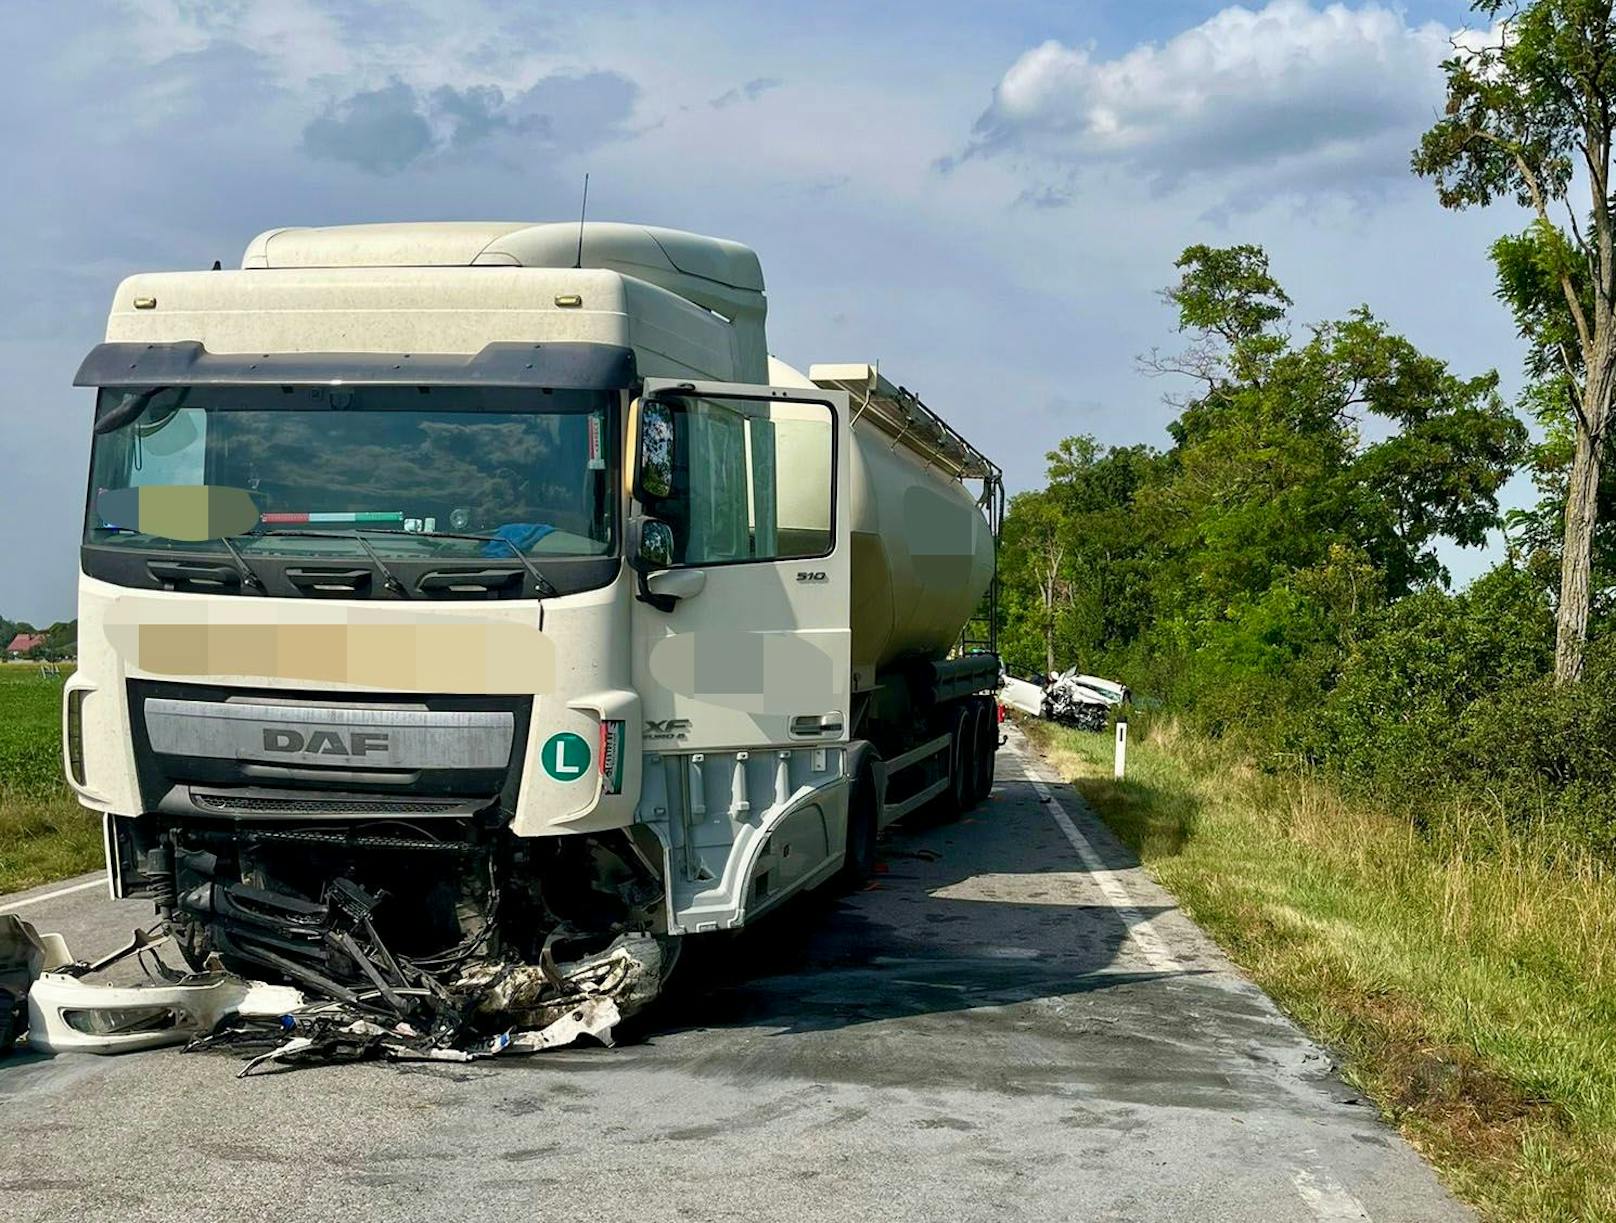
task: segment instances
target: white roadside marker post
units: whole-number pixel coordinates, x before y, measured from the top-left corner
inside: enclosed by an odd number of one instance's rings
[[[1124,778],[1125,771],[1128,723],[1124,720],[1119,720],[1116,724],[1115,753],[1114,762],[1114,778],[1120,780]]]

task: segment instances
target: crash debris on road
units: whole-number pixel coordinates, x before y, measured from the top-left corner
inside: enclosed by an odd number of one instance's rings
[[[1092,675],[1080,674],[1072,668],[1036,682],[1012,677],[1006,679],[1000,696],[1004,703],[1032,716],[1089,731],[1103,731],[1113,709],[1130,703],[1132,699],[1129,689],[1123,684]]]
[[[299,985],[269,984],[229,972],[215,954],[199,973],[175,970],[159,954],[169,937],[139,930],[124,947],[91,963],[74,959],[61,936],[42,932],[14,915],[0,915],[0,1057],[10,1050],[25,1027],[29,1048],[43,1052],[115,1053],[181,1044],[189,1051],[227,1050],[249,1057],[242,1076],[268,1068],[375,1059],[464,1061],[552,1049],[587,1036],[610,1046],[614,1027],[654,999],[670,965],[659,939],[623,934],[600,952],[569,960],[556,959],[553,939],[533,965],[478,955],[476,945],[446,961],[427,963],[395,955],[376,935],[368,917],[376,899],[349,885],[320,910],[298,915],[300,957],[287,959],[281,974]],[[133,957],[149,979],[129,985],[96,980]],[[319,946],[324,973],[307,966],[307,952]]]

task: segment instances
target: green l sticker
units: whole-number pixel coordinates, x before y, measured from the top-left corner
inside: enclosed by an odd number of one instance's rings
[[[591,750],[586,740],[574,732],[560,732],[550,737],[543,746],[541,753],[541,762],[547,774],[558,782],[569,782],[577,780],[588,774],[591,761]]]

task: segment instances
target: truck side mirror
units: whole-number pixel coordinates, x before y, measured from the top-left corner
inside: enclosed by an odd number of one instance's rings
[[[675,541],[672,526],[661,520],[643,517],[637,517],[631,521],[628,542],[628,562],[636,574],[636,598],[663,612],[671,611],[678,599],[670,595],[655,593],[648,580],[654,572],[670,569],[676,562]]]
[[[675,564],[675,542],[672,527],[666,522],[657,519],[643,518],[638,521],[637,541],[634,550],[634,567],[643,573],[671,567]]]
[[[633,485],[634,498],[642,502],[670,497],[673,491],[673,457],[674,437],[673,410],[669,404],[655,399],[645,399],[640,402],[638,416],[638,433]]]

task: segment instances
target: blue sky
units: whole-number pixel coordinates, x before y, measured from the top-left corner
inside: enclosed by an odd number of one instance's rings
[[[759,249],[769,286],[771,346],[790,362],[877,360],[1003,462],[1013,489],[1038,484],[1045,452],[1067,433],[1092,432],[1106,442],[1164,441],[1163,386],[1136,373],[1136,355],[1178,342],[1157,291],[1172,278],[1172,260],[1189,243],[1263,242],[1297,303],[1298,322],[1335,316],[1362,301],[1464,374],[1496,367],[1516,386],[1520,348],[1491,291],[1486,242],[1519,220],[1510,213],[1447,215],[1406,169],[1408,149],[1440,103],[1439,62],[1468,7],[1454,3],[1328,5],[1290,0],[1236,7],[1183,0],[998,3],[641,3],[565,6],[497,0],[140,0],[7,0],[7,24],[20,55],[0,82],[0,101],[14,120],[0,140],[12,187],[0,200],[8,393],[0,403],[0,613],[41,622],[71,615],[91,400],[69,385],[78,360],[99,338],[115,283],[130,271],[234,264],[250,236],[269,226],[428,218],[554,219],[574,216],[582,173],[591,172],[591,216],[681,227],[741,239]],[[1486,562],[1474,553],[1449,558],[1461,580]]]

